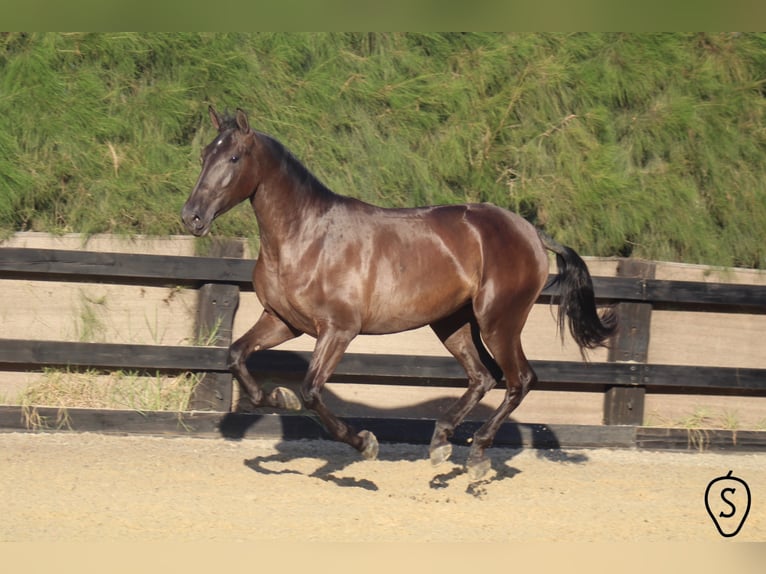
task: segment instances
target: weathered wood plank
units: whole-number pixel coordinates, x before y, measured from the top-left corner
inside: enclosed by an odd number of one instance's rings
[[[216,437],[230,438],[327,439],[328,435],[314,417],[303,415],[214,413],[210,412],[138,412],[134,411],[44,407],[31,408],[0,406],[0,431],[62,431]],[[628,427],[523,424],[510,422],[502,425],[493,443],[497,446],[538,448],[631,447],[635,446],[635,429]],[[346,417],[346,421],[355,428],[371,430],[381,443],[429,444],[436,421],[429,419],[399,419]],[[454,444],[467,445],[480,424],[471,422],[459,426],[453,438]]]
[[[331,379],[336,382],[415,385],[429,387],[466,387],[466,374],[457,361],[450,357],[362,354],[347,353],[342,358]],[[549,388],[551,384],[574,384],[599,388],[607,384],[633,384],[633,379],[641,374],[634,374],[634,365],[623,365],[604,363],[590,363],[559,361],[530,361],[539,379],[538,388]],[[252,354],[248,360],[248,368],[260,377],[298,382],[306,372],[311,356],[310,352],[268,350]]]
[[[646,294],[644,300],[665,306],[708,306],[723,307],[731,312],[766,313],[766,286],[683,281],[649,280],[646,286]]]
[[[706,394],[710,392],[716,392],[728,394],[749,395],[766,393],[766,369],[718,367],[674,365],[657,365],[649,364],[643,366],[643,379],[648,389],[656,391],[679,392]]]
[[[699,429],[659,428],[649,427],[636,428],[636,446],[643,449],[656,450],[666,449],[700,451],[766,451],[766,432],[751,430]]]
[[[20,278],[40,280],[129,283],[145,285],[173,285],[196,286],[206,283],[227,283],[237,285],[241,288],[252,290],[251,280],[254,260],[213,257],[148,255],[47,249],[13,248],[0,248],[0,278]]]
[[[143,371],[152,370],[181,372],[186,371],[227,371],[226,363],[227,349],[223,348],[188,346],[167,346],[124,344],[21,340],[0,340],[0,369],[9,370],[39,370],[45,367],[74,367],[106,369],[122,369]]]
[[[227,373],[228,350],[224,347],[168,346],[21,340],[0,340],[0,370],[37,370],[47,367],[57,367],[172,371],[217,372]],[[766,369],[752,369],[608,363],[591,363],[556,361],[530,361],[539,378],[538,389],[551,389],[571,385],[581,390],[600,390],[606,385],[634,386],[639,385],[658,392],[688,392],[766,395]],[[422,357],[402,355],[348,354],[342,359],[331,380],[338,382],[449,387],[462,387],[466,384],[464,372],[454,359],[447,357]],[[310,358],[310,352],[270,350],[252,354],[247,366],[261,377],[295,381],[302,380]]]
[[[719,283],[693,282],[621,277],[593,277],[595,297],[602,301],[617,301],[650,303],[661,308],[687,308],[717,310],[725,310],[729,312],[766,313],[766,286]],[[547,299],[558,294],[558,287],[554,285],[544,290],[541,295]]]
[[[0,277],[44,280],[128,283],[150,285],[173,285],[196,286],[206,283],[228,283],[238,285],[241,290],[252,290],[251,278],[254,260],[207,257],[147,255],[64,250],[0,247]],[[596,298],[605,301],[638,301],[673,307],[704,306],[736,312],[766,313],[766,286],[605,277],[593,277]],[[558,294],[558,287],[554,286],[543,291],[540,301],[545,301]]]
[[[0,406],[0,429],[7,431],[68,431],[131,434],[176,435],[220,436],[219,425],[221,413],[205,413],[162,411],[146,411],[53,407],[32,407]]]
[[[633,447],[635,443],[635,430],[630,427],[615,427],[588,425],[550,425],[507,422],[501,426],[493,441],[494,446],[539,448],[543,449],[599,447]],[[330,438],[314,419],[297,415],[256,415],[228,414],[221,419],[220,429],[222,434],[230,438],[238,438],[260,436],[275,436],[285,438]],[[395,443],[428,444],[432,437],[435,421],[431,419],[343,417],[353,428],[371,430],[382,443],[391,442]],[[458,426],[451,440],[456,445],[469,446],[473,436],[482,423],[477,422],[466,422]],[[299,420],[312,421],[315,428],[310,428]],[[279,417],[280,428],[276,426],[275,417]]]
[[[312,439],[329,438],[321,426],[311,416],[271,414],[244,414],[201,412],[146,412],[74,408],[0,406],[0,431],[63,431],[183,436],[239,439],[244,438]],[[726,451],[765,451],[766,447],[766,431],[707,429],[685,429],[658,427],[523,424],[509,422],[502,426],[494,442],[498,446],[548,449],[557,448],[637,448],[651,450]],[[372,430],[381,442],[429,444],[435,421],[423,419],[345,418],[355,428]],[[457,428],[454,440],[456,444],[466,445],[479,423],[466,423]]]
[[[615,306],[618,327],[617,332],[610,342],[608,362],[638,364],[645,364],[647,360],[651,326],[652,304],[643,302],[628,302],[622,301]],[[634,386],[608,386],[604,395],[603,422],[609,425],[643,425],[645,387],[641,386],[637,379]],[[655,272],[654,263],[630,259],[619,261],[617,268],[617,276],[643,280],[653,279]]]

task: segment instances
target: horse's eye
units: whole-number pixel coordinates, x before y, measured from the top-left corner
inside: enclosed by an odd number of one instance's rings
[[[232,155],[230,159],[231,163],[235,163],[239,160],[239,156],[235,155]]]

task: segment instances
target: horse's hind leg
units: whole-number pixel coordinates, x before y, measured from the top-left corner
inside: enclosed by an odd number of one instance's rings
[[[468,389],[437,421],[430,446],[430,460],[435,466],[444,462],[451,456],[452,447],[449,440],[455,429],[488,391],[493,388],[502,375],[497,365],[482,344],[476,319],[470,306],[466,306],[456,313],[432,324],[432,328],[445,346],[462,365],[468,376]]]
[[[247,368],[246,361],[250,353],[276,346],[301,334],[271,313],[264,311],[260,318],[252,328],[240,338],[232,344],[229,350],[229,368],[235,376],[246,396],[254,406],[266,406],[300,411],[301,405],[300,401],[293,391],[283,387],[276,387],[270,395],[265,395],[261,385],[257,383]]]
[[[498,430],[503,423],[519,404],[537,379],[521,348],[519,333],[511,331],[502,335],[496,335],[486,342],[503,370],[507,386],[505,397],[499,407],[474,435],[466,466],[471,480],[479,480],[491,467],[491,462],[484,451],[491,445]],[[509,339],[503,335],[511,335]]]

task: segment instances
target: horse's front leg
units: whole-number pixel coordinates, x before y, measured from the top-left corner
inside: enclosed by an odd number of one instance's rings
[[[329,328],[320,333],[317,338],[317,343],[301,391],[306,407],[316,412],[325,428],[334,439],[349,444],[360,452],[365,459],[376,459],[378,452],[378,442],[373,433],[365,430],[357,433],[349,426],[328,409],[321,397],[321,392],[325,384],[338,364],[349,344],[358,333]]]
[[[294,392],[284,387],[277,387],[269,395],[265,395],[261,385],[253,377],[246,365],[247,358],[253,352],[273,347],[302,334],[268,311],[264,311],[260,318],[251,329],[231,345],[229,352],[229,368],[239,383],[244,395],[244,399],[250,401],[254,407],[263,406],[293,410],[300,410],[302,406],[300,401]],[[236,410],[246,410],[241,399]]]

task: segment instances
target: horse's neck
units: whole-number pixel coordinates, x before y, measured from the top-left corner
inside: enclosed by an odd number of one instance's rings
[[[352,200],[335,194],[325,186],[280,143],[269,136],[259,134],[264,145],[260,148],[263,154],[257,164],[265,175],[251,200],[252,206],[258,220],[261,243],[272,247],[275,254],[287,243],[305,235],[306,231],[316,234],[321,219],[332,207]]]
[[[326,189],[311,182],[297,182],[284,173],[277,173],[261,183],[252,198],[251,203],[258,222],[262,246],[277,255],[282,246],[294,239],[306,229],[315,228],[319,220],[337,197]]]

